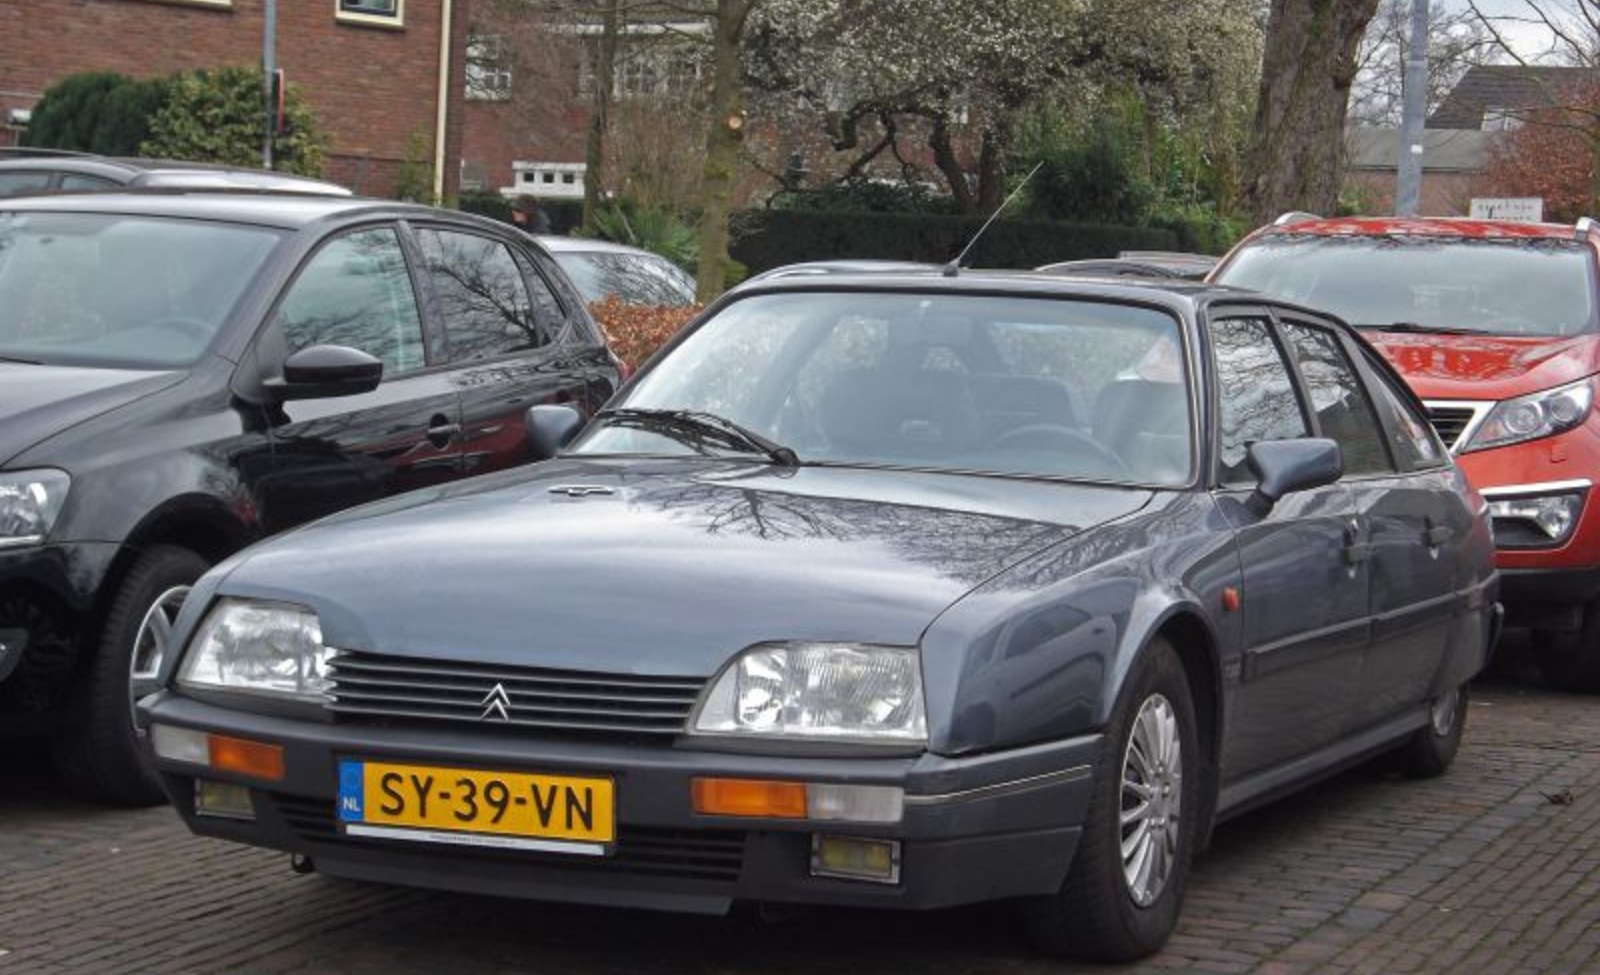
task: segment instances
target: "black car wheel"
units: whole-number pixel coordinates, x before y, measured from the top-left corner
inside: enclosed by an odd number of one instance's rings
[[[1193,852],[1201,806],[1199,791],[1201,762],[1191,692],[1182,664],[1171,645],[1157,637],[1136,662],[1110,720],[1082,834],[1066,879],[1058,895],[1025,901],[1024,917],[1034,941],[1049,953],[1105,962],[1124,962],[1158,951],[1176,925]]]
[[[1428,725],[1415,732],[1396,752],[1400,771],[1405,775],[1416,778],[1431,778],[1443,774],[1452,763],[1461,743],[1467,716],[1468,690],[1464,684],[1434,700],[1430,706],[1430,720]]]
[[[134,723],[133,703],[138,697],[155,689],[155,675],[166,654],[177,650],[167,644],[172,622],[190,587],[209,567],[208,561],[192,551],[176,546],[153,546],[139,557],[123,580],[107,614],[87,676],[81,712],[71,729],[54,741],[55,760],[68,786],[81,795],[100,801],[132,805],[159,803],[163,799],[157,778]]]

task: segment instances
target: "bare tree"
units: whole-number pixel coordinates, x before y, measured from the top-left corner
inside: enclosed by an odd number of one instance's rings
[[[1382,0],[1358,50],[1356,78],[1351,91],[1349,117],[1355,123],[1376,126],[1399,126],[1401,112],[1404,63],[1410,48],[1410,0]],[[1472,10],[1453,11],[1440,4],[1430,6],[1427,54],[1428,73],[1427,112],[1437,107],[1470,67],[1491,62],[1499,50],[1487,27]]]

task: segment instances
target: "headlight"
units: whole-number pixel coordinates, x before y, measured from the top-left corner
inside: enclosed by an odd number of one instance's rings
[[[692,734],[747,735],[792,739],[863,740],[915,743],[927,740],[919,655],[915,649],[831,644],[795,643],[764,645],[747,650],[724,669],[705,696],[692,723]]]
[[[1461,452],[1484,449],[1546,437],[1574,428],[1586,419],[1593,404],[1593,385],[1589,378],[1575,383],[1498,403],[1462,448]]]
[[[225,598],[216,605],[198,629],[180,666],[178,684],[196,688],[248,692],[318,702],[326,700],[330,684],[326,669],[332,651],[322,645],[319,621],[311,610],[296,605]]]
[[[14,473],[0,473],[0,548],[18,547],[41,544],[48,535],[64,504],[71,480],[65,472],[54,470],[34,470]]]

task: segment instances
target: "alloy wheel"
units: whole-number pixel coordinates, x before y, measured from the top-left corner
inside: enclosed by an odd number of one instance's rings
[[[1181,807],[1182,758],[1177,714],[1166,697],[1155,693],[1144,701],[1133,723],[1122,764],[1121,779],[1120,839],[1124,876],[1130,896],[1139,907],[1149,907],[1159,898],[1177,862]]]
[[[146,613],[135,636],[129,667],[131,701],[135,702],[141,697],[155,690],[157,678],[168,651],[174,624],[184,601],[192,588],[187,585],[170,587],[160,594]]]

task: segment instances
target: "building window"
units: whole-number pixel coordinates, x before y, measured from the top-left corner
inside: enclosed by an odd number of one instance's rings
[[[466,95],[467,99],[501,101],[510,99],[512,82],[512,72],[503,37],[494,36],[469,36],[466,51]]]
[[[1482,131],[1493,132],[1510,132],[1521,128],[1524,122],[1522,111],[1506,107],[1490,105],[1485,107],[1483,119]]]
[[[559,199],[581,199],[584,194],[585,164],[580,163],[533,162],[517,161],[513,163],[514,178],[513,185],[502,190],[503,195],[514,196],[524,193],[536,193],[540,198]]]
[[[403,8],[404,0],[336,0],[336,17],[339,22],[389,27],[403,27]]]

